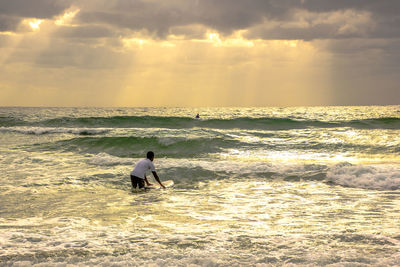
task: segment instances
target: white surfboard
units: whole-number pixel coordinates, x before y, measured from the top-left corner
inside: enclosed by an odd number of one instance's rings
[[[174,185],[174,181],[172,180],[168,180],[164,181],[161,181],[163,185],[167,188],[173,187]],[[154,183],[150,186],[145,186],[145,189],[161,189],[161,186],[156,182],[152,182]]]

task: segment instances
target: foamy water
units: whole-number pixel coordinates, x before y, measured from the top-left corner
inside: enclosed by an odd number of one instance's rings
[[[195,266],[398,266],[400,262],[400,106],[384,107],[322,107],[318,108],[198,109],[150,108],[122,109],[90,108],[0,108],[0,265],[15,266]],[[131,192],[129,173],[135,163],[142,158],[149,149],[156,153],[155,164],[161,180],[175,180],[175,188],[138,193]],[[201,117],[200,121],[192,118],[198,113]]]

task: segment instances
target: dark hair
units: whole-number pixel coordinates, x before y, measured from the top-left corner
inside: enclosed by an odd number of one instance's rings
[[[154,152],[150,151],[148,152],[147,153],[147,158],[149,159],[154,158]]]

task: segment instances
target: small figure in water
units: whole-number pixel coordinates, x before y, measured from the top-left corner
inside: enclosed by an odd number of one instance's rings
[[[131,171],[130,175],[133,189],[136,189],[137,185],[140,189],[144,188],[146,182],[147,186],[148,186],[152,185],[148,182],[146,175],[146,171],[150,169],[152,173],[157,182],[159,183],[161,187],[165,189],[165,187],[161,182],[157,174],[153,163],[154,157],[154,152],[150,151],[148,153],[147,151],[146,159],[141,160],[136,164],[135,168]]]
[[[195,118],[197,119],[201,118],[200,117],[198,112]]]

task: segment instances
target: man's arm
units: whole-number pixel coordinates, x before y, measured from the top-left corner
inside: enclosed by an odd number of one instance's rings
[[[148,186],[153,185],[149,183],[147,179],[146,175],[144,175],[144,179],[147,185]]]
[[[165,187],[161,182],[156,172],[154,171],[152,171],[152,173],[157,182],[159,183],[161,187],[165,189]]]

